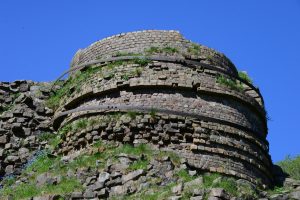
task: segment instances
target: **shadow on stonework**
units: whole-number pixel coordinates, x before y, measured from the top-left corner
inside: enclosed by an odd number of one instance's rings
[[[274,186],[276,186],[280,187],[284,186],[284,184],[287,177],[288,179],[289,175],[290,174],[285,173],[281,167],[277,165],[273,165],[273,169],[271,170],[273,170],[274,180]]]

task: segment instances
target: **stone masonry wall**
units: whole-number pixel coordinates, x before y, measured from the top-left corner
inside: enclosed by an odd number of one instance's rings
[[[38,136],[47,132],[53,132],[51,124],[51,118],[53,115],[53,110],[47,108],[44,104],[45,99],[49,98],[50,87],[51,83],[39,83],[31,81],[17,81],[13,82],[0,82],[0,180],[5,176],[16,175],[20,174],[25,164],[41,149],[47,144],[39,141]]]
[[[193,119],[168,115],[159,115],[151,116],[146,114],[133,117],[127,114],[117,116],[108,114],[104,115],[98,114],[82,116],[77,120],[72,121],[73,125],[81,121],[87,119],[89,124],[86,128],[69,133],[65,136],[65,140],[60,147],[60,152],[66,155],[70,154],[74,151],[84,148],[89,144],[100,139],[105,140],[111,140],[134,144],[151,143],[167,150],[171,150],[186,158],[186,162],[191,166],[202,170],[218,172],[243,178],[258,184],[258,180],[254,177],[260,177],[264,180],[269,180],[272,176],[268,169],[271,165],[269,155],[265,153],[264,147],[253,137],[244,138],[245,133],[237,129],[232,129],[228,126],[224,126],[217,124],[212,124],[198,121]]]
[[[257,184],[271,185],[273,180],[271,172],[272,163],[268,151],[266,114],[264,109],[263,100],[257,89],[250,85],[234,80],[237,75],[237,71],[233,64],[222,54],[203,46],[195,44],[185,39],[177,31],[141,31],[117,35],[97,42],[85,49],[78,51],[72,61],[72,68],[77,70],[72,79],[80,78],[81,74],[87,73],[89,69],[93,70],[83,82],[75,83],[67,95],[63,96],[53,118],[53,127],[57,130],[67,130],[60,145],[59,153],[67,155],[98,140],[115,140],[130,144],[151,143],[167,151],[173,151],[180,155],[190,166],[200,170],[217,172],[245,179]],[[126,55],[147,56],[151,53],[157,55],[184,60],[192,60],[200,63],[192,66],[184,62],[179,63],[166,60],[129,60],[105,62],[94,62],[102,59]],[[95,63],[87,68],[77,69],[78,65],[91,62]],[[67,129],[67,127],[77,127],[78,123],[85,126],[80,129]],[[220,82],[220,78],[231,80],[226,84]],[[215,67],[211,69],[203,67],[201,63]],[[156,50],[150,53],[149,49]]]
[[[166,47],[173,47],[179,50],[177,53],[183,57],[189,57],[195,59],[205,59],[208,57],[210,58],[210,62],[214,62],[216,65],[229,70],[236,71],[233,65],[224,55],[204,46],[199,47],[200,53],[197,55],[192,55],[188,52],[190,47],[194,44],[191,41],[187,40],[177,31],[161,31],[154,30],[150,31],[140,31],[127,33],[123,33],[118,35],[112,36],[96,42],[92,44],[87,48],[78,50],[71,63],[72,66],[74,66],[93,60],[101,58],[106,58],[115,56],[118,52],[137,53],[141,53],[143,54],[145,50],[151,47],[157,47],[161,48]]]

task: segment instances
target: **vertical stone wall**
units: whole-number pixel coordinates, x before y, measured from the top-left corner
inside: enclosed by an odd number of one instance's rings
[[[258,90],[249,83],[241,82],[237,77],[237,71],[235,67],[224,55],[206,47],[195,44],[183,38],[181,34],[175,31],[140,31],[113,36],[99,41],[84,49],[78,51],[72,61],[72,67],[76,72],[69,81],[69,93],[62,97],[54,116],[53,123],[54,128],[58,130],[67,130],[60,145],[60,153],[67,154],[84,147],[100,139],[105,140],[116,140],[126,143],[136,144],[141,143],[151,143],[165,150],[177,152],[190,166],[200,170],[217,172],[246,179],[257,184],[271,185],[273,178],[271,172],[272,163],[268,151],[266,114],[264,109],[263,100]],[[84,68],[76,68],[86,65]]]

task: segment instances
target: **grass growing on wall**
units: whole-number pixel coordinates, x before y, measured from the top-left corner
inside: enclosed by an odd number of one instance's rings
[[[62,162],[60,156],[56,157],[51,156],[46,153],[39,155],[31,165],[29,165],[25,171],[23,171],[21,176],[30,176],[28,183],[14,184],[15,179],[11,178],[6,180],[4,187],[0,192],[0,197],[4,198],[10,196],[14,199],[21,199],[48,194],[58,194],[63,196],[74,191],[82,191],[83,187],[75,177],[67,177],[66,175],[69,170],[74,171],[79,168],[86,168],[103,170],[107,161],[113,162],[117,161],[121,152],[139,158],[128,166],[128,172],[135,170],[142,169],[146,170],[152,159],[160,159],[168,155],[172,163],[178,168],[180,164],[180,157],[176,154],[172,152],[167,152],[158,150],[154,150],[146,144],[141,144],[135,147],[129,144],[119,145],[115,145],[115,143],[106,143],[99,141],[90,146],[94,151],[87,151],[68,162]],[[217,173],[198,173],[193,176],[189,174],[187,169],[182,169],[174,173],[174,176],[180,180],[176,182],[171,182],[166,185],[157,186],[162,180],[158,177],[148,177],[149,186],[143,190],[136,193],[120,197],[122,199],[165,199],[172,195],[172,187],[176,185],[181,181],[185,183],[201,177],[203,178],[203,184],[194,184],[190,183],[189,187],[184,187],[182,194],[182,199],[190,199],[193,193],[193,189],[203,189],[207,191],[212,188],[222,188],[231,195],[236,196],[241,196],[241,199],[256,199],[256,191],[249,187],[242,187],[237,184],[234,178],[227,177]],[[54,176],[60,175],[63,179],[57,185],[45,184],[39,187],[36,186],[35,179],[38,175],[47,172]],[[42,137],[47,140],[50,137]],[[207,197],[209,192],[205,192]],[[244,195],[242,197],[240,193]]]
[[[149,64],[150,60],[149,60],[145,58],[135,58],[134,60],[133,58],[133,63],[137,64],[143,67],[144,67]]]
[[[233,80],[222,75],[219,75],[217,78],[217,83],[224,85],[232,89],[239,91],[243,91],[244,88],[243,87],[241,83],[238,82],[240,81]]]
[[[200,45],[193,43],[192,44],[188,49],[188,52],[191,54],[196,55],[200,55],[201,47]]]
[[[174,54],[179,52],[179,50],[177,48],[173,47],[165,47],[161,48],[159,47],[153,47],[155,46],[151,47],[145,50],[145,53],[149,55],[160,53]]]
[[[52,109],[55,110],[58,108],[60,100],[65,97],[67,96],[68,97],[75,91],[80,91],[81,87],[82,84],[92,75],[102,70],[100,67],[91,68],[93,67],[91,67],[81,72],[77,72],[77,74],[73,77],[69,77],[67,81],[63,84],[59,90],[57,91],[47,100],[46,105],[47,106]]]
[[[85,152],[75,158],[75,159],[68,162],[62,162],[60,156],[56,157],[51,156],[45,151],[37,156],[31,164],[22,172],[21,176],[29,178],[27,183],[14,184],[15,180],[14,178],[10,178],[1,183],[5,186],[0,191],[0,198],[4,198],[10,196],[14,199],[27,199],[31,197],[48,194],[58,194],[62,195],[70,193],[74,191],[80,191],[84,188],[75,177],[67,177],[66,175],[68,170],[74,171],[79,168],[89,168],[94,169],[99,168],[103,169],[107,160],[117,160],[119,155],[123,153],[130,155],[139,156],[144,155],[130,165],[128,169],[130,171],[141,169],[146,169],[151,159],[158,156],[167,156],[175,153],[152,150],[147,144],[142,144],[134,147],[134,146],[128,144],[116,146],[112,143],[104,144],[101,140],[92,145],[91,149],[97,150],[101,149],[104,151],[93,151],[93,153]],[[60,175],[62,177],[62,181],[55,185],[49,184],[51,185],[45,184],[40,187],[36,186],[35,180],[37,176],[46,172],[54,176]],[[172,160],[174,158],[179,159],[176,155],[172,155],[171,158],[172,162],[177,162]],[[47,139],[50,137],[43,137],[43,139]]]
[[[243,71],[239,71],[238,74],[239,77],[244,80],[251,84],[253,83],[252,79],[251,79],[247,73],[248,72]]]
[[[63,179],[59,184],[55,185],[46,185],[42,187],[38,187],[33,183],[22,183],[17,186],[13,188],[4,188],[2,192],[1,190],[1,195],[6,196],[10,196],[12,200],[28,199],[32,197],[41,195],[46,194],[57,194],[62,195],[67,194],[76,190],[81,190],[82,188],[82,184],[80,183],[75,179]]]
[[[4,105],[0,106],[0,115],[6,111],[10,110],[13,106],[13,104],[7,104],[9,105]]]
[[[130,73],[131,74],[126,74],[121,78],[124,80],[128,80],[130,75],[131,76],[140,76],[142,72],[142,68],[140,67],[145,67],[151,61],[145,58],[135,58],[135,59],[128,61],[114,61],[102,67],[92,67],[92,66],[87,68],[83,71],[78,71],[75,76],[71,77],[69,77],[65,83],[62,83],[61,87],[53,94],[51,96],[46,102],[46,106],[54,110],[58,108],[61,99],[62,99],[66,97],[70,97],[73,93],[74,92],[80,92],[83,84],[85,82],[93,75],[97,73],[100,73],[99,77],[100,76],[104,76],[101,71],[107,70],[111,70],[110,74],[106,74],[107,79],[108,78],[113,78],[115,75],[115,70],[114,72],[115,67],[125,64],[125,63],[130,64],[137,64],[141,66],[133,69]]]

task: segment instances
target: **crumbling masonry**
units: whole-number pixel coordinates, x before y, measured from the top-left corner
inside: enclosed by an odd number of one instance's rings
[[[54,115],[53,124],[54,129],[61,130],[71,124],[80,123],[80,119],[90,122],[82,129],[74,132],[70,131],[64,137],[59,149],[60,153],[66,155],[98,140],[113,140],[133,144],[149,143],[158,148],[175,152],[185,159],[188,165],[199,170],[216,172],[248,180],[257,184],[271,185],[273,178],[271,172],[272,163],[268,151],[266,114],[262,97],[258,89],[246,80],[239,77],[236,67],[224,55],[204,46],[196,44],[183,38],[181,34],[176,31],[164,31],[148,30],[116,35],[96,42],[84,49],[79,50],[73,58],[69,72],[70,79],[74,80],[83,75],[88,75],[85,81],[71,87],[70,94],[64,96],[60,101],[59,106]]]

